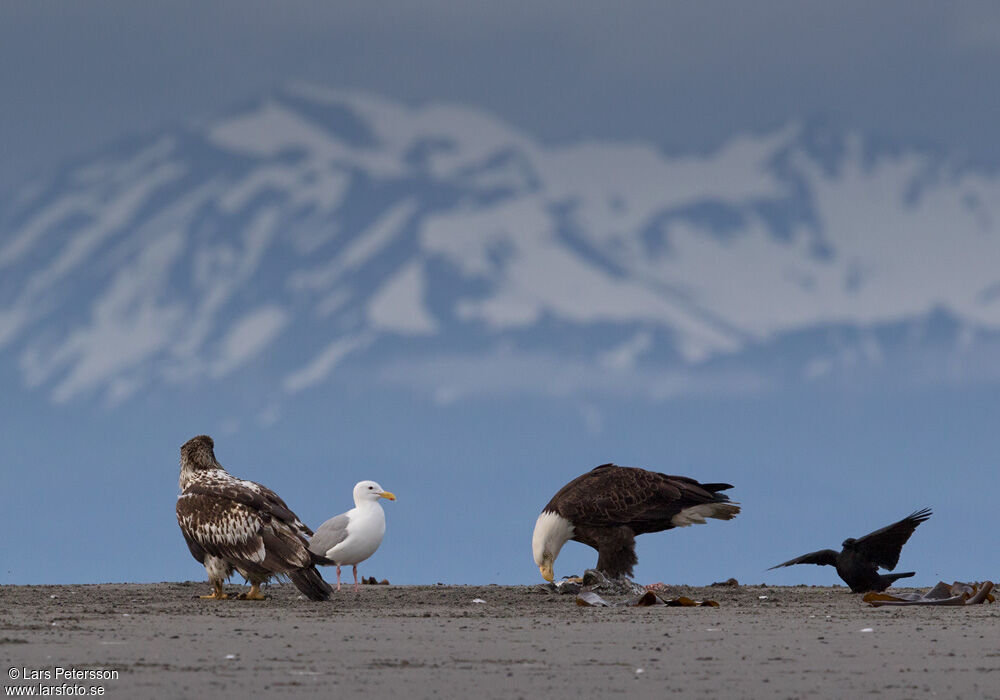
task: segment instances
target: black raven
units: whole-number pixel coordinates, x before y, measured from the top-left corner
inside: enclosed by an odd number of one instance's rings
[[[932,516],[931,508],[925,508],[911,514],[899,521],[857,539],[849,538],[843,542],[842,552],[827,549],[803,555],[770,568],[771,569],[798,564],[834,565],[840,577],[854,592],[883,591],[898,579],[913,576],[915,572],[910,572],[882,575],[877,572],[879,567],[892,571],[898,562],[901,550],[918,525]]]

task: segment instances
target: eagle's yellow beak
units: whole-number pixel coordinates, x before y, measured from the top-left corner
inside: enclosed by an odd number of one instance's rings
[[[547,562],[539,566],[540,571],[542,576],[545,581],[551,582],[554,580],[554,576],[553,565]]]
[[[386,491],[382,491],[379,495],[379,497],[384,498],[388,500],[395,501],[397,497],[393,493]]]

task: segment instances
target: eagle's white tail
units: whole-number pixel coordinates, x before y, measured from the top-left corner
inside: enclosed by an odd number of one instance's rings
[[[704,524],[706,518],[729,520],[735,517],[740,511],[739,504],[730,502],[712,502],[689,507],[684,509],[670,520],[675,527],[682,527],[694,524]]]

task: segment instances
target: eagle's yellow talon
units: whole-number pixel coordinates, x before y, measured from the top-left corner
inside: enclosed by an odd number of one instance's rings
[[[218,600],[227,599],[230,597],[223,590],[221,583],[217,584],[214,584],[214,589],[212,594],[200,596],[201,599]]]
[[[259,601],[266,600],[268,597],[261,593],[258,584],[253,583],[249,592],[239,594],[238,598],[242,600],[255,600]]]

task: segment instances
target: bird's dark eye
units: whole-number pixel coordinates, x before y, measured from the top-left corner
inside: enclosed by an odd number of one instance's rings
[[[373,490],[373,487],[371,486],[367,487],[370,489],[368,490]]]

